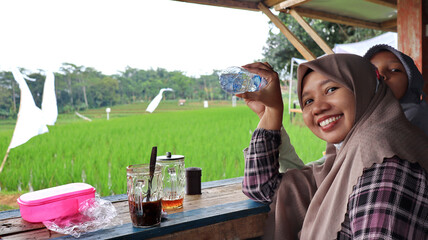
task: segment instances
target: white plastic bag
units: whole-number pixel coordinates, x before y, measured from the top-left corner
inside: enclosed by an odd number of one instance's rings
[[[107,228],[111,226],[117,225],[121,225],[123,221],[114,218],[118,215],[115,208],[111,202],[102,199],[97,196],[81,203],[79,207],[79,213],[73,215],[60,218],[42,222],[48,229],[62,234],[66,234],[71,235],[76,238],[80,237],[80,235],[85,233]]]

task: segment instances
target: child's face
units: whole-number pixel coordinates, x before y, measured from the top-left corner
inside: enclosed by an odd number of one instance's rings
[[[303,80],[302,90],[303,118],[305,123],[314,134],[320,138],[330,143],[337,143],[342,142],[353,126],[355,119],[356,106],[353,92],[351,91],[343,85],[328,79],[318,72],[310,72]]]
[[[385,81],[392,91],[395,97],[399,100],[404,96],[407,90],[408,83],[408,79],[407,74],[403,65],[399,59],[390,51],[382,51],[375,54],[371,59],[371,63],[375,65],[378,69],[381,76],[383,76]]]

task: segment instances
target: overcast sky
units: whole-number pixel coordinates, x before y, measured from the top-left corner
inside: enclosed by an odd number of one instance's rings
[[[244,65],[262,57],[262,49],[265,45],[269,29],[267,17],[260,12],[248,11],[180,2],[168,0],[6,0],[0,0],[0,24],[1,28],[0,47],[0,71],[8,70],[12,67],[22,67],[32,70],[39,69],[57,71],[63,62],[68,62],[94,68],[106,74],[112,74],[124,70],[126,66],[147,70],[151,68],[164,68],[170,71],[179,70],[190,76],[212,73],[212,69],[221,69],[234,65]]]

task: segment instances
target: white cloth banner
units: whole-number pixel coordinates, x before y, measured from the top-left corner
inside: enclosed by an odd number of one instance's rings
[[[22,75],[17,68],[11,71],[15,79],[19,85],[21,93],[20,104],[17,121],[10,145],[9,146],[10,149],[18,146],[26,142],[34,136],[48,132],[41,109],[36,106],[32,95],[29,88]]]
[[[45,119],[45,123],[48,125],[54,125],[57,119],[58,114],[56,96],[55,92],[55,88],[54,73],[52,72],[46,72],[46,79],[44,84],[43,97],[41,107],[44,119]]]
[[[162,88],[159,92],[158,94],[151,102],[148,106],[146,110],[146,111],[151,113],[156,109],[160,102],[162,98],[162,95],[164,91],[175,91],[171,88]]]

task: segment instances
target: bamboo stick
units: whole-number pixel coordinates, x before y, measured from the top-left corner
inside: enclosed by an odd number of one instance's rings
[[[6,153],[6,154],[0,167],[0,173],[1,173],[4,167],[6,161],[8,157],[10,150],[9,146]]]

